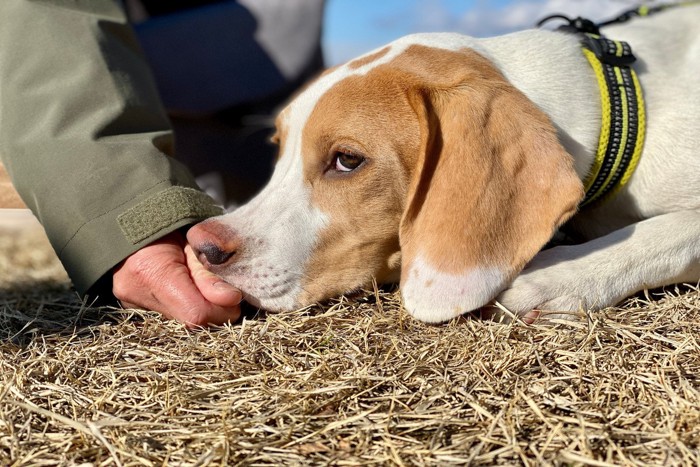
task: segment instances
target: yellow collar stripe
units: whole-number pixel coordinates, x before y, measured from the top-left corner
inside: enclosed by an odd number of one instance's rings
[[[642,149],[645,133],[645,122],[644,103],[640,83],[631,65],[635,59],[628,44],[593,35],[588,33],[583,40],[583,52],[593,69],[599,86],[602,115],[601,130],[598,147],[594,162],[584,183],[586,194],[580,208],[611,197],[628,182],[637,165]]]

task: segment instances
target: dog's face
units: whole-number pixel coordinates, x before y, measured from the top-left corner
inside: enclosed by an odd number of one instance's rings
[[[572,214],[581,195],[581,184],[572,169],[571,159],[558,144],[552,125],[540,111],[508,83],[487,60],[470,50],[449,51],[413,44],[386,48],[326,73],[296,97],[278,118],[276,138],[281,152],[271,181],[257,197],[232,213],[203,222],[191,229],[187,237],[205,265],[244,292],[247,301],[270,310],[288,310],[367,286],[375,277],[379,282],[400,280],[407,309],[422,321],[443,321],[488,303],[514,276],[551,236],[554,229]]]
[[[373,74],[339,80],[330,73],[322,77],[292,101],[278,116],[273,140],[279,144],[280,152],[273,177],[265,189],[246,205],[231,213],[202,223],[190,235],[196,246],[212,240],[225,251],[233,248],[237,251],[230,259],[218,265],[208,260],[206,254],[200,254],[200,259],[212,270],[243,290],[248,301],[267,309],[277,310],[293,308],[344,293],[372,283],[373,276],[380,281],[398,280],[400,265],[399,226],[408,187],[409,163],[417,157],[421,142],[420,128],[416,116],[397,82],[390,87],[377,85],[380,76]],[[197,231],[206,232],[200,241]],[[226,244],[233,238],[236,245]]]

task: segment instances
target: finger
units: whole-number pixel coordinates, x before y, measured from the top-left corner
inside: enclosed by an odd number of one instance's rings
[[[533,324],[539,319],[541,312],[538,310],[533,310],[521,315],[517,315],[510,312],[493,304],[487,304],[476,311],[476,315],[481,319],[505,323],[509,323],[515,320],[519,320],[526,324]]]
[[[205,298],[193,281],[191,274],[186,264],[176,264],[167,275],[167,282],[163,282],[161,288],[156,292],[156,296],[161,305],[158,311],[183,323],[189,327],[204,326],[211,324],[218,325],[230,322],[235,322],[240,316],[240,308],[235,304],[228,306],[212,303]]]
[[[213,304],[225,307],[232,307],[240,304],[242,300],[242,292],[238,289],[226,282],[220,277],[206,269],[197,258],[190,245],[186,245],[184,251],[186,256],[187,266],[190,270],[190,274],[195,285],[204,298]]]
[[[527,324],[534,324],[539,319],[541,315],[541,311],[537,310],[532,310],[523,315],[521,319]]]
[[[232,305],[224,306],[210,302],[202,295],[190,276],[188,269],[184,264],[172,270],[168,276],[168,283],[155,294],[160,305],[155,310],[160,312],[167,317],[175,319],[190,327],[195,327],[211,325],[219,325],[237,321],[240,316],[240,308],[237,303]]]

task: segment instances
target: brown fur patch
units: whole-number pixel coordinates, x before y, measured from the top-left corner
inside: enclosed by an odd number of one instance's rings
[[[370,284],[373,276],[381,280],[398,280],[397,257],[399,253],[398,230],[408,183],[407,160],[417,155],[420,141],[420,129],[399,80],[394,77],[391,68],[383,68],[361,76],[351,76],[337,84],[320,98],[309,118],[302,134],[305,179],[313,187],[312,202],[330,217],[330,225],[321,233],[316,250],[306,269],[306,275],[309,279],[303,286],[302,302],[317,300]],[[339,146],[366,157],[364,164],[351,173],[338,173],[333,170],[333,153]]]
[[[286,118],[288,111],[286,108],[281,112],[280,112],[276,118],[275,123],[276,132],[271,136],[270,141],[274,144],[279,146],[276,157],[276,161],[279,161],[283,154],[282,147],[283,142],[286,141],[288,131],[288,127],[286,123]]]
[[[401,241],[404,269],[419,253],[437,270],[458,275],[475,267],[492,266],[502,270],[509,278],[517,274],[551,237],[556,227],[573,214],[582,193],[582,186],[573,168],[572,158],[558,142],[555,129],[546,115],[507,81],[490,62],[472,50],[453,52],[414,46],[395,60],[394,66],[414,69],[426,83],[420,92],[412,94],[422,130],[422,152],[410,187],[406,212],[401,224]]]
[[[373,62],[378,59],[387,54],[390,49],[388,46],[374,53],[352,61],[348,63],[348,67],[353,70],[361,67],[365,65]]]

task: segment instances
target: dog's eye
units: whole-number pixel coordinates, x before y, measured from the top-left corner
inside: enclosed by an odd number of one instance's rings
[[[358,155],[347,152],[341,151],[337,151],[334,155],[334,162],[335,170],[339,172],[350,172],[354,170],[360,166],[366,159],[362,156]]]

